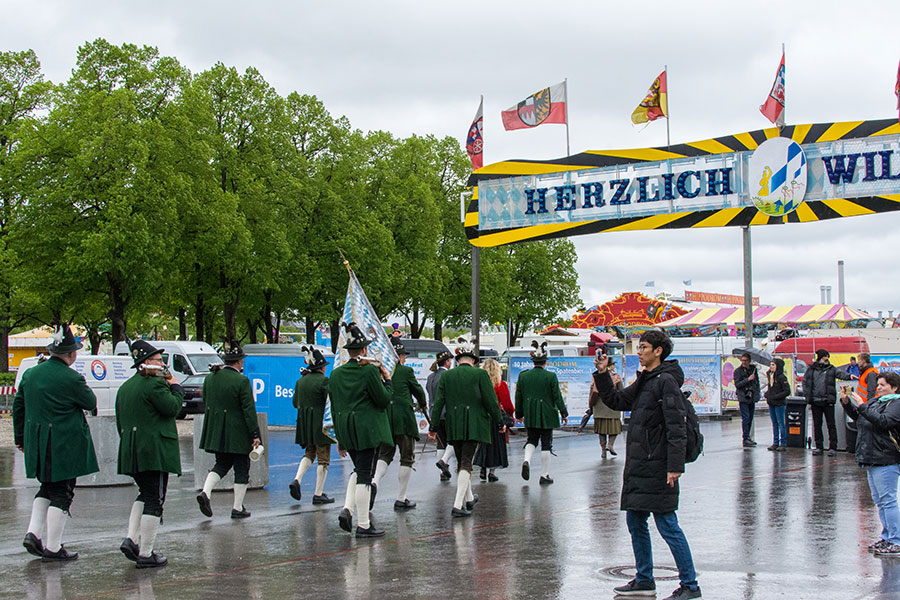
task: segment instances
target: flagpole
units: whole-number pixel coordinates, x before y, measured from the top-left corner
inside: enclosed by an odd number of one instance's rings
[[[786,123],[786,88],[785,90],[785,101],[784,105],[782,109],[782,124],[779,128],[779,136],[784,128]],[[785,72],[786,70],[785,44],[783,41],[782,46],[783,58],[785,62]],[[785,78],[785,89],[786,87],[786,76]]]
[[[566,115],[566,156],[571,156],[570,148],[569,125],[569,107],[568,98],[567,77],[564,80],[565,97]]]
[[[671,149],[670,148],[670,134],[669,123],[670,119],[669,117],[670,113],[669,104],[668,79],[667,69],[667,65],[665,65],[664,68],[666,83],[666,113],[667,135],[667,150]]]

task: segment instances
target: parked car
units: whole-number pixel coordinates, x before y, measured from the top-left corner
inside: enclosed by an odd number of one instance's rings
[[[437,340],[420,338],[416,339],[410,338],[401,338],[400,341],[409,354],[408,357],[413,358],[434,359],[438,353],[445,351],[449,352],[448,347],[442,342]]]
[[[178,419],[182,419],[189,414],[203,414],[205,410],[205,404],[203,400],[202,393],[203,385],[207,374],[189,375],[181,384],[184,389],[184,398],[181,411],[177,416]]]

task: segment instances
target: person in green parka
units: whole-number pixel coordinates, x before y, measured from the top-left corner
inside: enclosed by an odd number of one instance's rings
[[[525,447],[522,474],[523,479],[528,480],[530,476],[530,461],[540,439],[541,451],[541,484],[552,484],[553,480],[548,473],[552,449],[552,441],[553,429],[560,427],[560,416],[564,425],[567,421],[568,411],[562,396],[556,374],[545,369],[547,360],[546,342],[532,341],[533,349],[530,354],[535,368],[521,372],[517,380],[515,396],[515,413],[517,419],[523,419],[527,432],[527,441]]]
[[[369,514],[374,498],[374,492],[371,483],[377,457],[377,449],[382,444],[391,444],[393,440],[386,410],[392,398],[392,388],[391,375],[382,364],[376,366],[367,362],[368,353],[367,348],[370,342],[354,322],[343,323],[347,340],[343,347],[349,353],[349,360],[332,371],[329,381],[329,396],[331,401],[334,430],[339,446],[350,454],[355,469],[348,481],[345,504],[339,516],[339,526],[346,531],[351,532],[353,513],[357,515],[358,524],[355,533],[356,538],[384,536],[384,530],[378,529],[370,521]]]
[[[233,505],[230,518],[240,519],[249,517],[251,513],[244,507],[243,502],[249,484],[250,452],[261,444],[260,434],[250,380],[242,374],[245,354],[235,340],[224,344],[221,356],[225,364],[211,366],[211,373],[205,378],[202,394],[205,405],[204,420],[199,444],[200,448],[215,455],[216,463],[208,474],[201,492],[196,497],[202,513],[209,518],[213,515],[209,496],[216,484],[234,467]]]
[[[393,443],[380,446],[373,484],[377,487],[393,459],[398,447],[400,451],[400,466],[398,476],[400,487],[394,505],[394,510],[405,510],[415,508],[416,503],[407,498],[407,490],[414,462],[415,442],[419,440],[418,428],[412,398],[416,398],[418,408],[422,413],[426,413],[426,399],[424,390],[415,377],[415,371],[404,364],[408,353],[400,341],[394,341],[393,346],[399,357],[399,363],[392,374],[393,396],[387,412],[391,427]]]
[[[439,381],[436,398],[432,408],[429,439],[436,439],[436,424],[446,406],[446,433],[448,442],[453,445],[458,465],[457,490],[454,504],[451,513],[452,517],[463,517],[471,515],[478,496],[473,493],[471,483],[473,459],[479,443],[490,444],[492,439],[491,427],[502,427],[502,420],[498,401],[488,373],[482,369],[475,368],[477,356],[474,344],[461,340],[456,353],[457,367],[444,373]]]
[[[324,493],[324,487],[330,460],[332,441],[323,431],[323,422],[328,396],[328,378],[324,375],[328,363],[321,352],[314,347],[301,346],[307,367],[302,370],[301,377],[296,383],[292,401],[298,411],[295,442],[306,450],[301,460],[295,477],[289,485],[290,495],[299,502],[302,498],[300,485],[302,478],[313,462],[317,460],[316,486],[312,501],[313,504],[326,504],[335,502],[333,498]]]
[[[167,370],[163,352],[142,339],[129,345],[136,373],[121,385],[117,393],[115,406],[117,430],[120,437],[118,456],[118,473],[131,476],[139,488],[139,493],[131,508],[127,535],[120,546],[120,551],[139,568],[161,567],[167,565],[167,558],[153,550],[163,511],[169,474],[181,475],[180,451],[175,419],[182,407],[184,391],[173,374]]]
[[[68,324],[55,329],[52,343],[46,347],[51,357],[24,372],[13,402],[14,442],[18,450],[24,452],[26,478],[36,478],[41,484],[33,500],[31,519],[22,545],[30,554],[41,557],[43,561],[65,561],[77,559],[78,554],[64,548],[61,541],[69,510],[73,500],[76,478],[99,471],[89,427],[83,411],[97,412],[97,400],[82,375],[70,368],[83,345],[74,338]],[[46,522],[47,533],[45,545],[39,535]]]

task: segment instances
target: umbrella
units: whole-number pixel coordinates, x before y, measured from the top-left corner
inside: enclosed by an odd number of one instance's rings
[[[732,352],[733,356],[740,356],[746,353],[750,355],[752,361],[764,365],[768,366],[773,359],[773,356],[767,351],[751,347],[747,348],[734,348]]]
[[[577,434],[583,431],[591,417],[593,413],[592,409],[588,409],[584,416],[582,418],[580,425],[577,430]]]

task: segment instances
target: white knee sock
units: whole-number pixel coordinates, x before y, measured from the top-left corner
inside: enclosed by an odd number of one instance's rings
[[[363,529],[368,529],[370,526],[369,511],[369,506],[371,494],[371,489],[369,485],[356,484],[355,489],[355,501],[358,526]]]
[[[328,466],[318,465],[316,475],[316,485],[314,495],[318,496],[322,495],[324,488],[325,482],[327,475]]]
[[[396,499],[401,501],[405,500],[408,486],[412,471],[412,467],[400,466],[398,477],[400,488]]]
[[[305,456],[301,459],[295,478],[298,482],[302,480],[302,478],[313,462],[307,457]]]
[[[44,545],[46,549],[52,552],[56,552],[60,550],[63,532],[68,518],[67,514],[57,507],[49,506],[47,513],[47,537]]]
[[[140,535],[141,539],[139,556],[144,557],[149,557],[152,553],[160,522],[160,517],[151,515],[142,515],[140,521]]]
[[[453,458],[455,454],[454,447],[448,444],[445,449],[443,455],[441,459],[444,463],[449,464],[449,461]]]
[[[349,510],[352,514],[354,511],[356,483],[357,483],[357,473],[353,471],[348,479],[346,491],[344,508]]]
[[[128,524],[128,532],[127,537],[140,546],[140,526],[145,502],[135,501],[132,506]]]
[[[208,475],[204,484],[202,491],[209,497],[211,493],[216,484],[222,479],[217,473],[211,471]]]
[[[234,498],[233,509],[239,511],[243,509],[243,501],[247,490],[250,484],[240,484],[234,483]]]
[[[551,451],[541,451],[541,476],[549,476],[549,467],[551,459]]]
[[[458,474],[457,491],[454,503],[454,508],[461,509],[466,499],[471,482],[471,472],[464,470],[460,470]]]
[[[468,503],[474,500],[474,497],[472,485],[472,478],[470,473],[468,478],[468,482],[466,492],[465,499]]]
[[[46,521],[48,508],[51,500],[40,497],[34,498],[30,522],[27,531],[33,534],[40,539],[43,528]]]
[[[376,466],[372,481],[376,486],[379,485],[382,478],[386,472],[388,468],[388,463],[382,460],[378,460]]]
[[[530,462],[531,459],[536,447],[530,444],[526,444],[524,451],[524,462]]]

